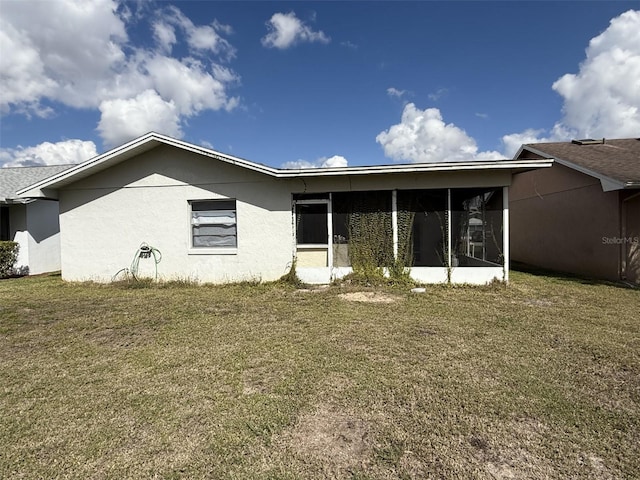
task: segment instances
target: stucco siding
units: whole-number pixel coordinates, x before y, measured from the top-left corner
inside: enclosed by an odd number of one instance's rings
[[[26,215],[29,247],[29,274],[37,274],[56,271],[61,269],[60,258],[60,251],[59,206],[57,201],[38,200],[26,205],[27,217]]]
[[[23,204],[18,204],[14,205],[9,205],[9,238],[19,245],[18,255],[15,266],[18,272],[24,273],[28,273],[29,261],[29,237],[27,229],[27,207]]]
[[[19,273],[32,275],[60,270],[60,243],[57,201],[38,200],[25,204],[9,205],[9,235],[11,239],[19,244],[19,254],[15,267]]]
[[[274,179],[261,174],[169,147],[158,147],[138,157],[75,183],[60,192],[61,247],[63,279],[109,281],[115,273],[131,264],[132,257],[143,241],[162,251],[162,259],[158,266],[159,277],[163,279],[188,279],[204,282],[218,282],[248,280],[273,280],[283,275],[292,258],[292,225],[290,193],[279,187]],[[189,200],[236,199],[237,219],[237,250],[230,254],[204,254],[190,247],[190,219]]]
[[[295,252],[292,207],[292,193],[429,189],[433,188],[500,187],[511,184],[511,172],[507,170],[431,172],[279,178],[168,145],[160,145],[59,188],[62,274],[65,280],[107,282],[124,269],[130,268],[134,255],[143,242],[159,250],[163,256],[158,266],[158,277],[163,280],[186,279],[202,282],[229,282],[247,280],[273,281],[286,273]],[[211,249],[191,247],[191,202],[235,198],[237,237],[237,248]],[[475,269],[471,278],[460,270],[458,281],[474,281],[485,283],[496,276],[503,278],[504,270],[500,266],[495,270]],[[328,281],[333,272],[327,265],[326,252],[322,252],[324,261],[312,261],[324,266],[311,272],[323,271],[317,281]],[[153,260],[141,259],[140,268],[144,275],[154,275]],[[304,257],[298,265],[304,270]],[[439,267],[438,272],[441,279],[443,269]]]
[[[598,180],[555,163],[553,168],[516,175],[510,191],[510,232],[512,260],[554,270],[613,280],[619,279],[620,250],[604,242],[603,237],[615,237],[620,235],[620,217],[618,192],[603,192]]]

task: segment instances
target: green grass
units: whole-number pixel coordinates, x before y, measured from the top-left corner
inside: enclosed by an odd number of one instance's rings
[[[235,478],[239,479],[376,478],[640,478],[640,291],[608,285],[584,283],[577,279],[538,276],[514,272],[510,286],[472,287],[429,286],[425,294],[410,294],[407,289],[383,288],[362,293],[354,286],[335,286],[318,291],[299,291],[285,284],[202,286],[180,281],[165,285],[119,285],[67,284],[55,276],[0,280],[0,478]]]

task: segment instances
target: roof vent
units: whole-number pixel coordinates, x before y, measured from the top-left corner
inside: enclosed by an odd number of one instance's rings
[[[602,144],[606,143],[604,138],[598,140],[594,139],[587,138],[587,139],[577,139],[572,140],[573,145],[574,144],[581,145],[587,145]]]

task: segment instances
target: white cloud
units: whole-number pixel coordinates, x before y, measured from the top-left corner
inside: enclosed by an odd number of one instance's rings
[[[480,152],[474,139],[467,135],[465,131],[453,124],[446,124],[438,108],[431,108],[424,110],[418,109],[412,102],[405,106],[400,123],[392,126],[378,135],[375,140],[382,145],[385,155],[397,161],[407,161],[415,163],[459,161],[466,161],[482,159],[494,159],[503,158],[499,152],[492,151]]]
[[[180,114],[188,116],[196,114],[205,109],[218,110],[226,108],[232,99],[228,98],[225,86],[235,81],[237,77],[228,70],[221,67],[214,69],[212,73],[206,71],[199,60],[188,58],[181,61],[176,59],[163,56],[155,56],[145,62],[146,68],[153,85],[158,93],[165,99],[171,99],[175,104]],[[218,75],[222,80],[213,76]]]
[[[96,147],[94,143],[90,141],[84,141],[75,139],[54,143],[46,142],[30,147],[4,148],[0,149],[0,164],[5,167],[47,165],[57,165],[79,163],[97,155]]]
[[[168,24],[163,21],[156,21],[152,26],[153,30],[153,34],[156,41],[161,47],[163,52],[170,53],[173,47],[177,40],[174,27]]]
[[[528,129],[522,132],[503,136],[505,155],[510,157],[516,153],[521,144],[560,141],[567,141],[573,138],[612,138],[637,137],[640,133],[640,11],[628,11],[611,20],[609,27],[601,34],[592,38],[586,51],[586,58],[580,65],[578,74],[565,74],[554,83],[552,88],[563,97],[563,117],[548,131],[544,129]]]
[[[9,23],[0,18],[0,62],[0,84],[2,88],[2,94],[0,98],[0,112],[9,112],[9,106],[13,104],[22,104],[39,116],[44,116],[35,105],[40,97],[50,94],[56,87],[56,82],[46,76],[44,70],[44,64],[40,58],[37,49],[26,34],[19,31]]]
[[[348,166],[348,162],[346,158],[338,155],[333,156],[328,158],[324,157],[312,162],[304,160],[290,161],[283,164],[281,168],[290,169],[320,168],[327,168],[344,167]]]
[[[387,89],[387,94],[391,97],[401,98],[408,93],[406,90],[400,90],[393,87],[391,87]]]
[[[235,49],[218,33],[221,32],[228,35],[232,33],[232,28],[215,20],[209,25],[197,26],[177,8],[173,6],[170,6],[165,9],[160,11],[162,21],[172,24],[181,28],[186,36],[188,44],[192,49],[204,51],[208,50],[214,53],[224,55],[229,58],[235,57]]]
[[[126,99],[104,100],[99,107],[102,114],[98,127],[99,132],[107,145],[114,146],[124,143],[136,137],[152,131],[180,138],[182,134],[178,110],[173,101],[168,102],[164,100],[153,90],[146,90],[134,98]]]
[[[575,131],[581,137],[624,137],[637,136],[640,132],[640,11],[628,11],[613,19],[606,31],[592,39],[586,51],[586,59],[581,63],[578,74],[565,74],[553,84],[553,89],[564,98],[562,125]]]
[[[286,14],[280,13],[275,13],[267,23],[267,26],[270,31],[261,41],[263,46],[270,48],[286,49],[300,42],[310,42],[329,43],[330,39],[323,31],[314,31],[297,18],[294,12],[290,12]]]
[[[3,2],[2,15],[4,25],[2,29],[11,40],[29,48],[30,55],[15,60],[10,70],[37,72],[36,81],[48,86],[42,91],[23,89],[18,83],[8,98],[3,95],[2,106],[5,112],[12,103],[23,107],[30,104],[37,105],[42,97],[60,101],[69,106],[82,108],[95,106],[95,84],[109,76],[110,69],[126,59],[122,48],[128,39],[123,21],[116,15],[117,3],[111,0],[97,0],[80,4],[70,0],[38,3],[37,8],[30,2]],[[0,82],[3,92],[6,87],[4,71],[12,76],[4,67]],[[7,50],[2,46],[3,56]]]
[[[320,164],[321,168],[344,167],[348,166],[348,162],[346,158],[338,155],[335,155],[323,161],[321,165]]]
[[[433,101],[437,101],[448,94],[448,89],[444,88],[440,88],[435,92],[433,92],[428,94],[428,98]]]
[[[196,25],[176,7],[163,8],[148,24],[156,44],[153,48],[142,48],[130,43],[126,30],[132,25],[146,20],[113,0],[95,0],[80,3],[70,0],[38,3],[38,9],[28,2],[4,2],[0,19],[0,92],[0,111],[48,116],[54,114],[53,108],[60,104],[75,108],[96,109],[109,117],[101,118],[98,129],[106,146],[113,146],[115,139],[124,138],[123,130],[115,120],[123,109],[162,113],[158,118],[146,117],[142,123],[146,128],[180,135],[183,120],[206,110],[231,110],[238,106],[240,99],[229,95],[229,89],[239,83],[239,77],[231,68],[219,64],[234,57],[236,51],[222,35],[231,33],[231,27],[214,21],[207,25]],[[185,44],[187,55],[178,59],[169,55],[177,43]]]
[[[540,129],[527,129],[522,132],[505,135],[502,138],[506,158],[512,158],[517,152],[521,145],[525,144],[549,141],[551,140],[542,136],[544,130]]]

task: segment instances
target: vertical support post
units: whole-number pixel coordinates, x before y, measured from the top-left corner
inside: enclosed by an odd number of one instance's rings
[[[504,186],[503,189],[503,257],[504,255],[503,262],[503,270],[504,274],[503,279],[504,283],[509,281],[509,265],[510,261],[509,238],[509,203],[508,186]]]
[[[447,260],[447,266],[448,268],[452,267],[452,236],[451,225],[452,221],[451,216],[452,218],[451,205],[451,190],[449,187],[447,190],[447,227],[446,225],[447,231],[447,253],[448,251]]]
[[[328,242],[327,240],[328,248],[327,257],[328,263],[327,267],[333,267],[333,237],[332,214],[332,193],[329,193],[329,197],[327,205],[327,224]]]
[[[398,232],[397,202],[397,191],[395,188],[392,192],[392,220],[393,250],[394,260],[397,260],[398,256],[398,241],[399,237]]]
[[[295,260],[297,257],[297,204],[294,198],[292,193],[292,226],[291,224],[292,230],[292,258]]]

